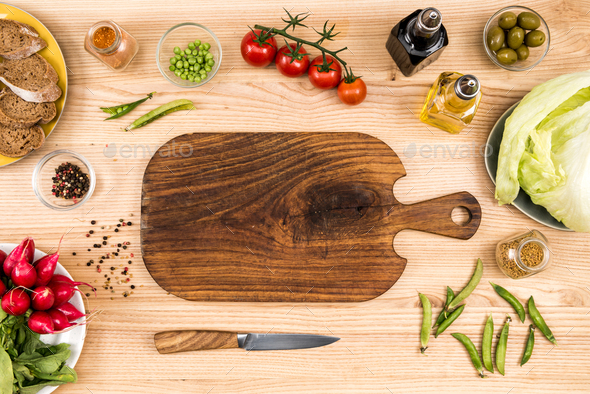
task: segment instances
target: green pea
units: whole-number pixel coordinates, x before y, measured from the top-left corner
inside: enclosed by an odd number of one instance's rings
[[[460,306],[449,315],[447,319],[444,320],[438,327],[435,334],[435,338],[436,338],[448,328],[462,313],[465,307],[465,304],[464,304]]]
[[[188,59],[189,59],[193,58],[194,60],[195,56],[191,54],[192,55],[188,55],[187,58]]]
[[[197,62],[198,61],[194,58],[190,58],[189,57],[188,62],[191,65],[195,65]]]
[[[205,57],[205,59],[213,59],[214,55],[213,57],[213,54],[209,53],[207,53]]]
[[[194,71],[194,67],[193,66],[189,66],[189,69],[191,72]]]
[[[173,65],[176,64],[177,59],[175,57],[171,57],[173,58],[170,58],[169,63]]]
[[[199,50],[197,55],[202,57],[203,55],[203,50]]]
[[[516,15],[512,12],[508,11],[500,15],[498,22],[499,27],[500,27],[505,30],[508,30],[514,27],[517,23],[517,19]]]
[[[197,63],[197,64],[194,65],[194,71],[198,72],[201,68],[201,65]]]
[[[188,79],[190,82],[194,82],[194,77],[193,75],[189,75],[188,78]]]
[[[179,69],[176,69],[175,72],[174,72],[176,76],[180,77],[180,76],[182,73],[183,72]]]
[[[514,309],[517,313],[522,323],[524,323],[526,317],[525,314],[525,309],[518,299],[509,292],[504,288],[491,282],[489,282],[498,295],[499,295],[509,303]]]
[[[483,367],[482,362],[479,356],[477,349],[473,343],[468,337],[463,334],[459,333],[453,333],[452,336],[464,345],[467,350],[472,362],[478,373],[481,378],[484,378]]]
[[[524,41],[527,46],[532,47],[537,47],[543,45],[545,42],[546,38],[545,34],[541,31],[537,30],[533,30],[526,34]]]
[[[483,335],[482,342],[482,359],[484,367],[490,372],[494,373],[493,363],[492,356],[492,344],[494,328],[493,319],[492,314],[490,314],[486,322]]]
[[[203,47],[205,50],[209,50],[211,47],[212,46],[208,43],[204,43],[203,46]]]
[[[419,292],[419,296],[423,309],[423,318],[420,337],[421,341],[421,353],[424,354],[428,346],[430,335],[432,319],[432,314],[431,303],[427,297],[423,294]]]
[[[195,56],[199,55],[198,54],[198,50],[196,49],[192,51],[192,55]]]
[[[185,60],[183,63],[183,68],[188,69],[189,65],[189,62]]]
[[[178,68],[182,68],[183,66],[183,62],[184,61],[180,60],[178,61],[177,61],[175,65],[177,69]]]
[[[529,335],[521,361],[520,366],[522,366],[527,362],[528,362],[532,354],[534,346],[534,333],[535,329],[533,325],[531,325],[533,324],[529,325]]]
[[[446,301],[443,308],[439,314],[439,315],[433,327],[433,328],[439,326],[448,316],[447,312],[445,308],[448,306],[454,297],[454,292],[451,288],[447,286],[447,296]]]
[[[194,45],[197,47],[201,45],[201,41],[197,39],[197,40],[194,41]]]
[[[120,113],[124,110],[120,107],[118,108],[117,109],[117,113]]]
[[[184,53],[188,55],[188,54],[192,53],[192,50],[191,50],[187,48],[188,49],[185,49]]]
[[[177,46],[175,47],[174,47],[173,51],[175,54],[179,54],[181,53],[181,49]]]
[[[511,65],[515,63],[518,59],[518,57],[516,51],[510,48],[503,48],[498,51],[496,55],[497,60],[502,64],[507,65]]]
[[[208,65],[207,64],[204,68],[206,72],[210,72],[212,71],[212,67],[211,67]]]
[[[496,360],[496,365],[500,374],[505,375],[505,365],[507,345],[508,338],[509,332],[509,324],[511,320],[510,316],[507,315],[507,319],[505,324],[501,332],[500,337],[497,343],[496,348],[496,352],[495,356]]]
[[[175,54],[175,59],[180,60],[182,59],[182,56],[178,54],[176,56]]]
[[[203,62],[203,57],[201,56],[197,56],[196,59],[197,63],[202,64]]]
[[[498,26],[493,26],[488,32],[486,41],[489,49],[495,52],[499,50],[502,46],[505,41],[505,34],[503,29]]]
[[[195,44],[192,42],[191,41],[188,45],[188,47],[191,51],[195,49]]]
[[[124,105],[122,108],[124,112],[126,110],[130,107],[128,105]]]
[[[183,80],[186,80],[187,79],[187,75],[183,74],[179,77]]]
[[[202,56],[205,57],[206,57],[206,55],[210,53],[209,51],[205,50],[202,51]]]
[[[196,83],[200,83],[201,81],[201,77],[199,76],[195,76],[194,78],[194,82]]]
[[[517,19],[518,25],[522,28],[526,30],[534,30],[539,28],[541,23],[539,17],[535,14],[531,12],[526,11],[519,14]]]
[[[175,71],[176,69],[177,68],[173,65],[170,65],[169,68],[170,71]]]
[[[530,52],[527,46],[523,44],[523,45],[516,49],[518,60],[526,60],[529,56]]]
[[[546,337],[550,341],[555,345],[557,345],[556,340],[552,332],[546,323],[544,319],[538,310],[535,304],[533,297],[531,296],[528,301],[528,307],[529,315],[535,326],[540,329],[540,330]]]
[[[483,274],[483,262],[478,258],[474,272],[470,280],[466,286],[462,289],[460,293],[456,295],[446,308],[448,310],[454,309],[470,295],[475,289],[479,283]]]
[[[213,67],[215,63],[212,59],[211,59],[209,60],[208,60],[206,64],[208,65],[206,66]]]
[[[520,47],[524,41],[525,36],[525,32],[521,27],[517,26],[516,26],[509,30],[507,37],[507,41],[508,47],[514,49],[514,50]]]

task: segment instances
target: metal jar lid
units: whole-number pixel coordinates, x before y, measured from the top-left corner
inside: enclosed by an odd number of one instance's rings
[[[425,33],[433,33],[439,30],[442,23],[442,14],[436,8],[430,7],[422,10],[417,18],[416,25],[419,30]]]
[[[454,87],[455,92],[458,97],[464,100],[469,100],[475,98],[479,94],[480,90],[480,83],[478,79],[473,75],[468,74],[460,77],[456,80]]]

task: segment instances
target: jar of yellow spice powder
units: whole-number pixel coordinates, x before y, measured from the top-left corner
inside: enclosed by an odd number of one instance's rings
[[[496,249],[496,257],[497,263],[501,270],[509,277],[513,279],[521,279],[536,274],[545,270],[550,265],[551,259],[551,253],[547,239],[543,234],[536,230],[532,230],[528,232],[499,242]]]

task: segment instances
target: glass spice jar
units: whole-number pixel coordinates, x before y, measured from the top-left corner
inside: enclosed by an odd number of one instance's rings
[[[137,54],[139,47],[136,39],[125,30],[114,22],[110,21],[101,21],[92,26],[88,31],[85,38],[85,50],[98,59],[114,71],[120,71],[124,70]]]
[[[531,231],[509,238],[498,243],[496,250],[496,260],[499,267],[505,275],[513,279],[521,279],[536,274],[545,270],[551,264],[551,254],[547,238],[537,230],[531,230]]]

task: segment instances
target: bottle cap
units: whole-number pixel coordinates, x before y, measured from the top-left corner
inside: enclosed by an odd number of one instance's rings
[[[478,95],[480,91],[480,84],[478,79],[473,75],[463,75],[456,80],[454,89],[457,96],[464,100],[468,100],[472,99]]]
[[[428,33],[432,33],[438,31],[442,22],[442,16],[440,12],[436,8],[430,7],[422,10],[418,16],[416,25],[419,30]]]

